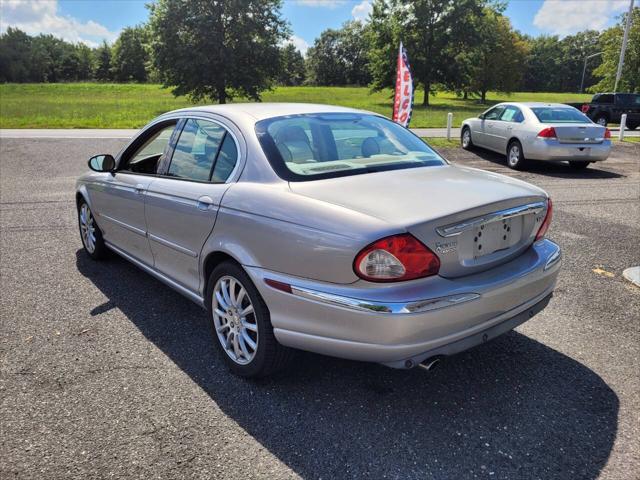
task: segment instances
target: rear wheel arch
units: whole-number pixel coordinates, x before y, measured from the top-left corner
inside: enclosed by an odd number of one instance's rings
[[[522,141],[520,141],[518,137],[514,136],[510,137],[507,142],[506,154],[508,155],[511,144],[515,141],[517,141],[520,145],[521,150],[523,157],[524,155],[524,149],[522,145]]]
[[[202,291],[205,292],[207,291],[209,279],[214,269],[221,263],[226,261],[230,261],[236,264],[241,267],[241,263],[235,259],[232,255],[222,251],[212,251],[206,255],[205,259],[203,263],[203,287]]]

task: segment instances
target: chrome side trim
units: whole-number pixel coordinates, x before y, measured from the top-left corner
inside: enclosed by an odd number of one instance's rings
[[[558,248],[547,260],[545,266],[544,265],[543,271],[545,271],[549,269],[559,262],[561,258],[561,250]]]
[[[480,298],[480,294],[468,293],[410,302],[384,303],[366,300],[362,300],[318,291],[291,285],[291,292],[294,296],[330,305],[349,309],[362,312],[389,314],[410,314],[421,313],[451,306]]]
[[[121,221],[115,219],[107,215],[98,212],[98,216],[106,219],[113,223],[141,236],[146,237],[147,235],[146,231],[130,225]]]
[[[167,277],[163,274],[144,263],[117,247],[105,240],[106,246],[147,273],[159,280],[171,288],[175,290],[204,308],[205,304],[204,299],[199,295]]]
[[[507,219],[528,214],[538,214],[547,208],[547,202],[541,201],[494,212],[457,223],[439,227],[436,230],[439,235],[443,237],[450,237],[458,235],[465,231],[475,228],[480,225]]]
[[[196,258],[199,254],[179,245],[165,239],[152,234],[148,234],[148,238],[160,244],[191,257]]]

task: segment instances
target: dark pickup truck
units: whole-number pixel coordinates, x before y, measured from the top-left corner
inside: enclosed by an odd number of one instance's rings
[[[640,94],[622,93],[600,93],[594,95],[590,103],[570,103],[568,104],[580,110],[593,121],[605,127],[609,123],[619,124],[621,120],[621,115],[627,113],[626,127],[633,130],[640,125]]]

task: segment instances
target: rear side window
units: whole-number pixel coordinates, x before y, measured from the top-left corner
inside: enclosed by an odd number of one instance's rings
[[[591,120],[578,110],[574,108],[552,107],[537,107],[531,109],[541,123],[592,123]]]
[[[167,175],[173,177],[190,180],[206,182],[211,181],[220,183],[226,181],[235,166],[237,159],[237,150],[233,139],[223,126],[203,120],[189,119],[184,125],[170,163]]]
[[[521,110],[514,106],[507,106],[504,110],[500,118],[500,120],[508,122],[522,122],[524,119]]]
[[[636,94],[618,94],[616,98],[618,103],[622,105],[639,106],[640,106],[640,95]]]

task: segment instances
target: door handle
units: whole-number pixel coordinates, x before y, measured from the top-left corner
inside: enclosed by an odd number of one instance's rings
[[[142,194],[144,191],[144,185],[142,184],[137,184],[136,183],[135,190],[137,194]]]
[[[211,205],[213,204],[213,200],[208,196],[203,196],[198,199],[197,205],[197,209],[205,211],[208,210]]]

